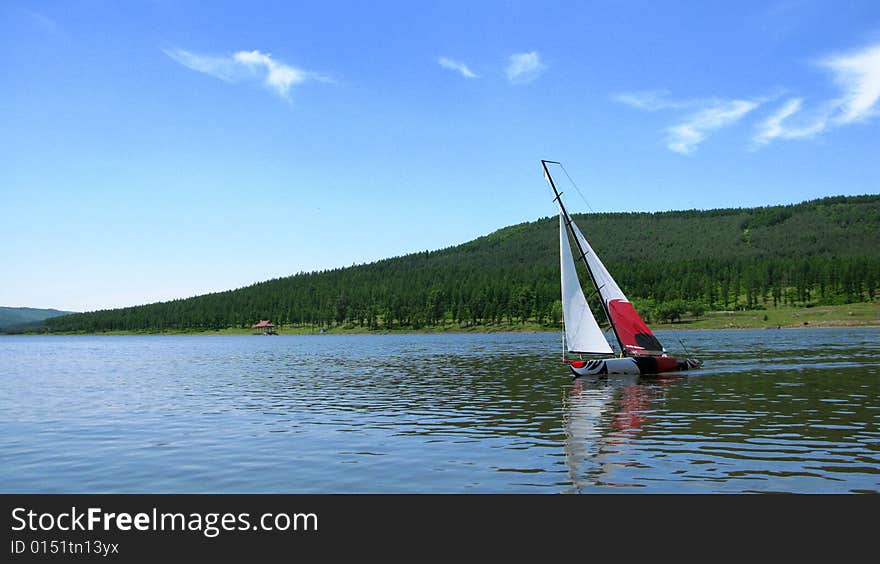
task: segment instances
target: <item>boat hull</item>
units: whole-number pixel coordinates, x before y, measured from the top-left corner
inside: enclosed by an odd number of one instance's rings
[[[683,359],[667,356],[639,356],[637,357],[627,357],[580,361],[566,361],[575,377],[619,374],[624,375],[647,375],[685,371],[699,368],[702,364],[701,360],[687,358]]]

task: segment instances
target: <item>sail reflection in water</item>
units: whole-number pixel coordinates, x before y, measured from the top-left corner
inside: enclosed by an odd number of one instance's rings
[[[634,484],[617,483],[614,477],[615,469],[637,463],[615,461],[613,457],[623,452],[631,440],[637,437],[645,424],[649,422],[652,412],[662,404],[666,388],[674,383],[676,377],[668,377],[644,379],[638,376],[621,375],[610,378],[576,379],[563,396],[565,437],[564,449],[571,487],[563,490],[567,493],[582,493],[588,486],[638,486]]]

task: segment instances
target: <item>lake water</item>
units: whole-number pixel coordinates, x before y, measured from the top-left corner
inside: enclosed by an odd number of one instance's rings
[[[0,492],[16,492],[183,492],[347,493],[352,492],[880,492],[880,329],[796,329],[657,333],[670,350],[678,352],[680,336],[692,354],[705,360],[705,368],[682,377],[572,380],[560,360],[560,337],[556,334],[312,336],[140,336],[0,337]]]

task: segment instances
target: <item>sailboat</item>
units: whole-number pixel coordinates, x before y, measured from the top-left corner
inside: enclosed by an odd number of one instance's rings
[[[691,358],[678,359],[669,354],[631,304],[566,210],[547,164],[561,164],[555,161],[541,160],[543,172],[554,193],[559,210],[561,280],[564,330],[563,341],[563,359],[576,377],[612,374],[649,375],[700,368],[702,361]],[[578,276],[568,234],[574,239],[578,259],[583,262],[599,297],[604,314],[610,325],[619,349],[615,352],[590,309]],[[566,349],[568,353],[598,357],[587,360],[566,358]]]

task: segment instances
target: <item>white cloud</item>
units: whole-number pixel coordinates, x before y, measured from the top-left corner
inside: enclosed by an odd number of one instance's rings
[[[515,54],[509,57],[506,73],[509,81],[514,84],[522,84],[530,82],[534,80],[543,73],[546,68],[539,55],[536,51],[530,51],[532,52]]]
[[[241,70],[235,63],[234,59],[226,57],[217,57],[198,54],[177,48],[173,49],[162,49],[165,54],[180,64],[191,69],[223,80],[230,81],[236,80],[241,74]]]
[[[302,82],[306,80],[308,73],[274,60],[268,55],[255,50],[250,52],[242,51],[235,53],[234,60],[252,69],[263,67],[266,72],[265,81],[266,85],[284,98],[288,98],[291,86]]]
[[[667,148],[675,152],[686,155],[692,153],[706,138],[708,132],[733,124],[760,105],[760,102],[744,100],[726,100],[716,102],[713,106],[703,109],[690,116],[686,121],[668,128]]]
[[[443,68],[456,71],[466,78],[479,78],[479,76],[471,71],[468,66],[464,63],[444,57],[440,57],[438,60],[438,64]]]
[[[228,82],[243,80],[253,76],[262,77],[265,85],[283,98],[289,99],[291,86],[310,80],[328,81],[327,78],[319,74],[302,70],[273,59],[271,55],[257,50],[237,52],[230,56],[215,56],[199,54],[177,48],[163,49],[164,53],[183,66]]]
[[[648,90],[646,91],[641,91],[620,93],[612,96],[613,100],[630,106],[638,109],[651,112],[668,109],[679,109],[694,105],[697,101],[681,100],[673,100],[669,98],[669,91],[665,90]]]
[[[843,124],[862,121],[871,116],[876,114],[875,107],[880,96],[880,44],[870,46],[860,51],[847,55],[832,57],[821,61],[821,65],[830,69],[835,73],[835,81],[843,91],[843,95],[839,100],[840,112],[836,117],[837,122]]]
[[[820,66],[830,69],[834,75],[834,80],[841,90],[839,97],[821,103],[812,111],[812,115],[794,126],[788,124],[802,114],[803,98],[791,98],[776,112],[759,125],[753,141],[758,145],[765,145],[776,139],[807,139],[812,138],[834,127],[864,121],[878,114],[876,107],[880,98],[880,45],[872,45],[852,53],[826,58],[819,62]]]
[[[757,125],[753,139],[753,149],[766,145],[777,139],[811,139],[835,127],[866,121],[880,114],[880,44],[873,44],[852,52],[828,57],[818,61],[818,65],[831,71],[835,83],[840,90],[839,96],[812,104],[807,108],[803,97],[791,97]],[[675,110],[697,107],[701,109],[682,122],[667,128],[667,148],[682,154],[690,154],[707,138],[707,132],[733,124],[758,107],[782,96],[783,92],[779,91],[770,96],[748,100],[671,99],[666,90],[647,90],[612,95],[613,100],[644,111]]]
[[[798,139],[811,138],[824,131],[828,125],[827,112],[823,112],[813,119],[811,123],[797,127],[786,126],[783,122],[802,110],[803,98],[793,98],[788,100],[773,114],[758,126],[758,132],[753,140],[758,144],[764,145],[777,138],[786,139]]]
[[[666,144],[669,149],[680,154],[688,155],[694,152],[700,144],[706,140],[709,132],[734,124],[763,103],[776,96],[749,100],[733,99],[703,98],[677,99],[671,98],[667,90],[646,90],[615,94],[613,100],[643,111],[652,112],[667,110],[691,111],[690,115],[685,114],[683,121],[666,128]]]

